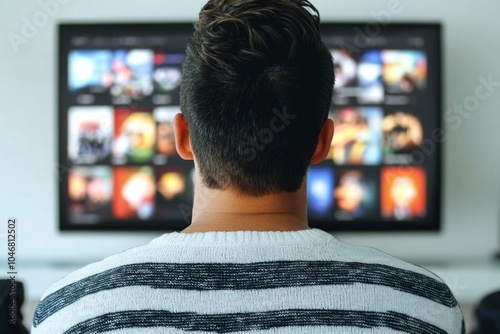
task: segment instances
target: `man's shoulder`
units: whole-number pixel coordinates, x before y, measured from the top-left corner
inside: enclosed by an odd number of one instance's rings
[[[88,296],[104,291],[111,291],[130,285],[126,278],[138,270],[137,265],[146,265],[151,254],[155,252],[155,239],[146,245],[135,247],[120,253],[107,257],[100,261],[92,263],[72,272],[54,283],[47,288],[41,298],[34,315],[32,331],[36,334],[38,330],[45,334],[46,328],[40,329],[39,325],[46,322],[53,315],[70,305],[76,305],[75,311],[82,312],[86,309],[96,306],[91,303],[85,302],[84,297]],[[51,328],[57,333],[55,329],[59,323],[71,321],[72,316],[66,314],[55,321],[51,321],[47,328]],[[80,304],[76,301],[83,301]],[[115,280],[116,277],[120,279]]]
[[[379,291],[388,291],[395,292],[399,296],[398,301],[404,307],[404,303],[415,303],[416,300],[426,302],[432,312],[436,312],[436,309],[440,309],[444,312],[450,309],[459,308],[459,304],[451,290],[444,280],[434,273],[422,266],[405,261],[372,247],[358,246],[343,243],[339,248],[338,256],[341,260],[342,266],[346,266],[345,275],[348,276],[350,272],[354,277],[351,281],[362,284],[369,289],[376,289]]]
[[[122,269],[142,263],[146,263],[151,261],[151,254],[155,252],[155,239],[147,244],[129,249],[119,253],[111,255],[99,261],[94,262],[72,272],[54,283],[47,289],[42,297],[42,300],[55,292],[60,290],[66,286],[77,283],[89,278],[103,276],[114,271]]]
[[[438,278],[437,276],[426,269],[422,267],[401,259],[374,247],[355,245],[339,241],[336,247],[336,256],[343,261],[350,262],[368,263],[375,264],[382,266],[398,268],[424,274],[433,276],[434,278]]]
[[[465,333],[465,328],[462,311],[453,293],[446,283],[440,277],[424,267],[404,261],[375,248],[343,244],[340,248],[340,257],[347,267],[346,277],[350,271],[354,277],[352,281],[364,287],[358,290],[362,290],[366,293],[376,295],[375,299],[382,305],[386,299],[390,301],[387,307],[397,313],[407,314],[413,314],[415,319],[443,327],[450,333]]]

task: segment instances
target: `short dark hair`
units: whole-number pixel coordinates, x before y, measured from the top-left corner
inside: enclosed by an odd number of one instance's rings
[[[319,24],[320,20],[318,10],[307,0],[210,0],[202,9],[193,35],[188,44],[184,65],[181,93],[181,109],[188,126],[193,151],[196,157],[202,180],[207,187],[214,189],[236,189],[242,193],[255,196],[261,196],[281,192],[295,192],[301,187],[317,144],[320,131],[327,118],[331,104],[334,81],[333,63],[331,54],[322,41]]]

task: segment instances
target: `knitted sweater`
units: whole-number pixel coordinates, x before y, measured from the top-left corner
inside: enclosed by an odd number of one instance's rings
[[[447,333],[456,334],[465,333],[462,312],[450,290],[437,276],[422,268],[403,262],[375,249],[345,244],[324,231],[312,229],[298,232],[216,232],[191,234],[173,233],[163,235],[144,246],[132,249],[76,271],[53,285],[46,291],[36,310],[31,334],[89,333],[140,334],[167,333],[288,333],[372,333]]]

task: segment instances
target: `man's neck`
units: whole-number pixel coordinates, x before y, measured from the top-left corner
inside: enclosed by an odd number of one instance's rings
[[[202,186],[197,186],[195,193],[192,220],[191,225],[181,232],[186,233],[197,233],[221,231],[225,232],[236,231],[296,231],[309,229],[307,221],[307,203],[305,185],[297,193],[282,193],[258,197],[242,195],[230,190],[222,191],[208,189]]]

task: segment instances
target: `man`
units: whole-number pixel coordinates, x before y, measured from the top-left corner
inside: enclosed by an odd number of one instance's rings
[[[184,68],[181,106],[183,113],[176,116],[174,121],[176,148],[182,158],[194,160],[196,169],[195,196],[191,225],[181,233],[166,234],[146,245],[83,268],[50,287],[41,300],[34,318],[33,333],[254,333],[465,333],[461,311],[447,286],[436,276],[424,269],[402,262],[376,250],[344,244],[325,232],[308,228],[305,175],[310,165],[320,163],[328,154],[334,130],[334,123],[327,118],[334,84],[332,57],[321,40],[318,12],[307,0],[210,0],[201,11],[194,35],[189,44]]]

